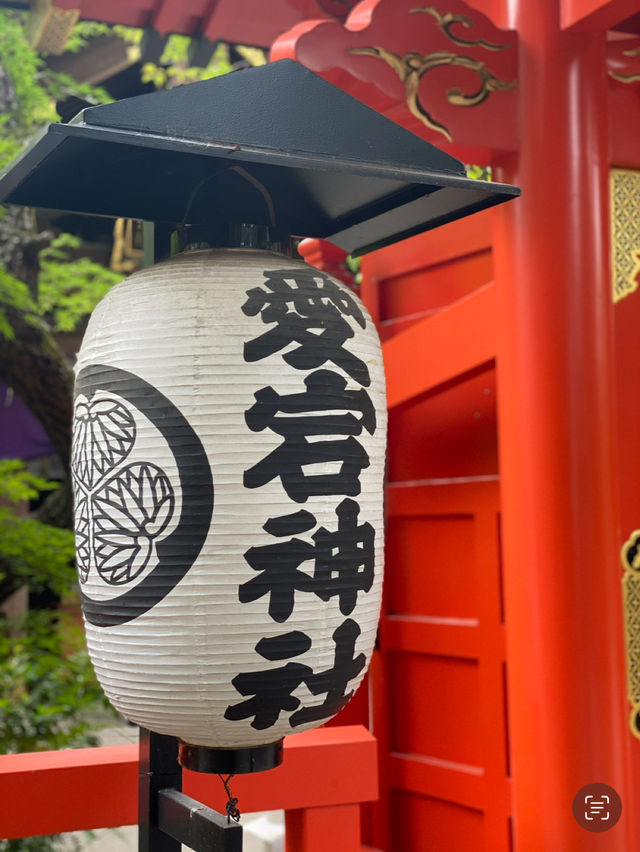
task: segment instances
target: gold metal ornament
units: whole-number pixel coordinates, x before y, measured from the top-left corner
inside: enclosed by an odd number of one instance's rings
[[[640,274],[640,170],[612,168],[610,174],[611,255],[612,273],[612,297],[614,304],[638,290]]]
[[[628,698],[632,708],[630,718],[630,730],[635,737],[640,739],[640,530],[635,530],[623,546],[621,552],[621,560],[625,573],[622,581],[624,614]]]

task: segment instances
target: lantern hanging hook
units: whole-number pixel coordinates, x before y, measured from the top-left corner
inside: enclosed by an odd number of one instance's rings
[[[274,204],[271,196],[269,192],[262,182],[261,182],[241,166],[234,166],[229,169],[235,172],[255,187],[260,193],[264,200],[268,210],[271,226],[275,228],[276,222]]]
[[[228,800],[225,805],[225,810],[227,817],[227,823],[230,823],[232,818],[236,823],[240,821],[241,814],[237,806],[238,804],[238,798],[233,797],[230,787],[230,782],[234,774],[229,774],[226,779],[219,773],[219,777],[223,784]]]
[[[256,178],[241,166],[225,166],[199,181],[193,188],[187,201],[181,224],[184,225],[191,210],[193,204],[199,192],[208,181],[227,171],[234,172],[247,181],[261,194],[265,202],[269,216],[270,226],[275,227],[276,221],[274,204],[271,195],[263,183]]]

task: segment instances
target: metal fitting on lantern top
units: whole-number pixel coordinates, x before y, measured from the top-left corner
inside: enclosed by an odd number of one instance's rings
[[[289,257],[293,256],[293,243],[290,233],[284,229],[251,223],[212,223],[204,225],[182,225],[171,235],[171,256],[179,253],[216,248],[239,248],[272,251]]]
[[[179,744],[178,760],[182,767],[196,772],[228,775],[245,774],[269,770],[281,765],[283,758],[283,739],[278,742],[256,747],[240,749],[220,749],[195,746],[184,743]]]

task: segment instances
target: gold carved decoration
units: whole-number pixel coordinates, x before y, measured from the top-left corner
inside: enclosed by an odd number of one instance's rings
[[[623,580],[623,595],[626,649],[627,681],[628,698],[632,706],[630,721],[630,729],[634,736],[640,739],[640,530],[635,530],[624,544],[621,553],[621,559],[625,574]]]
[[[614,303],[630,295],[638,289],[640,272],[640,170],[613,168],[610,174],[611,244],[612,282],[612,296]]]
[[[450,142],[454,140],[448,128],[431,114],[420,99],[419,88],[422,79],[429,71],[446,66],[463,67],[477,74],[480,79],[478,90],[467,94],[457,87],[447,90],[447,99],[450,104],[461,107],[472,107],[482,103],[495,91],[515,89],[516,83],[501,80],[481,61],[471,57],[446,51],[438,51],[423,55],[417,52],[408,52],[402,56],[383,47],[372,46],[348,49],[350,54],[373,56],[386,62],[396,73],[404,85],[407,105],[412,114],[433,131],[440,133]],[[443,14],[433,7],[417,7],[409,13],[427,13],[435,19],[436,24],[455,45],[479,47],[492,51],[504,50],[510,45],[496,45],[481,39],[474,41],[462,39],[451,32],[451,27],[457,23],[468,29],[473,27],[473,22],[465,16],[448,13]]]
[[[450,29],[454,24],[458,24],[467,29],[472,29],[474,25],[472,20],[466,16],[456,14],[449,12],[442,14],[434,7],[418,7],[410,10],[410,14],[419,13],[427,13],[434,17],[437,25],[451,41],[460,46],[479,46],[491,51],[500,51],[508,48],[510,45],[500,45],[491,43],[481,39],[475,41],[467,40],[455,35]]]
[[[640,80],[640,73],[623,74],[613,71],[609,71],[609,76],[619,82],[629,84],[636,82]],[[622,55],[630,58],[640,56],[640,48],[624,51]]]

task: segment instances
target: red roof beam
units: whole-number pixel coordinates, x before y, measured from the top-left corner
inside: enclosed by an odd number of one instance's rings
[[[201,19],[207,14],[211,5],[210,0],[157,0],[149,24],[162,34],[175,33],[193,35],[198,32]]]
[[[106,2],[102,0],[54,0],[54,5],[63,9],[80,9],[80,18],[87,20],[93,20],[113,24],[118,24],[135,27],[144,27],[148,25],[150,15],[155,4],[154,0],[136,0],[132,2],[125,0],[110,0]]]
[[[562,0],[561,9],[561,24],[563,29],[574,28],[581,31],[602,32],[614,28],[619,24],[638,12],[638,0]]]
[[[276,38],[304,18],[319,18],[324,16],[314,0],[300,0],[293,2],[286,0],[271,0],[267,7],[264,0],[244,0],[239,10],[238,0],[217,0],[202,21],[201,32],[211,43],[220,40],[232,43],[268,48]]]

